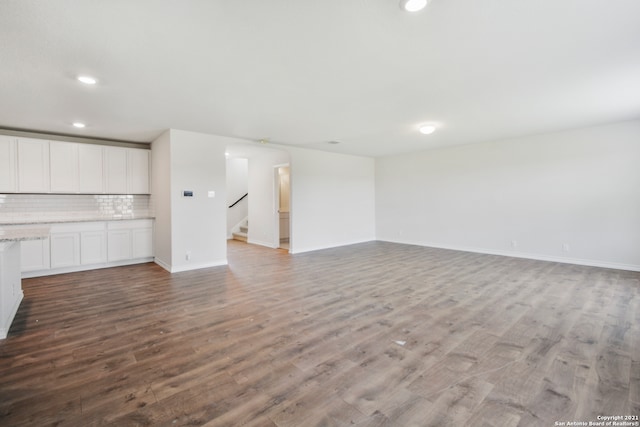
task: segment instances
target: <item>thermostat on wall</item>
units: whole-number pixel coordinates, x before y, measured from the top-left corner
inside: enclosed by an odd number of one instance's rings
[[[183,190],[183,197],[193,197],[193,191],[191,190]]]

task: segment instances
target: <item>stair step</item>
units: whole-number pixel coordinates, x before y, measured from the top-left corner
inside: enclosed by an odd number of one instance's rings
[[[247,233],[243,232],[234,232],[232,235],[234,240],[238,240],[240,241],[247,242]]]
[[[240,231],[243,233],[248,233],[248,226],[240,226]]]

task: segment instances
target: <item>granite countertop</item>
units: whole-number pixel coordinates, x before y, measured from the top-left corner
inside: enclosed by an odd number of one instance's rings
[[[32,220],[8,222],[0,222],[0,227],[15,226],[35,225],[42,224],[56,224],[71,223],[94,222],[122,221],[134,220],[138,220],[155,219],[155,216],[141,216],[137,217],[109,218],[86,218],[70,219],[48,220]]]
[[[49,237],[50,228],[42,226],[36,226],[28,228],[16,228],[18,229],[0,227],[0,242],[9,242],[29,240],[36,240],[45,239]]]

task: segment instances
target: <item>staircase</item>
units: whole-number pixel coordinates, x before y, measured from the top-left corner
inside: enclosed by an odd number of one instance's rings
[[[237,232],[232,233],[233,239],[236,240],[240,241],[247,242],[248,232],[248,223],[247,221],[246,225],[242,225],[240,226],[240,230]]]

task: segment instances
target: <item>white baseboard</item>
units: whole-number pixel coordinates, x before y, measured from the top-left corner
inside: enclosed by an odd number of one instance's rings
[[[577,265],[605,268],[630,271],[640,271],[640,265],[629,264],[598,260],[592,260],[576,258],[552,256],[540,254],[512,251],[505,251],[482,248],[461,246],[456,246],[437,244],[430,242],[411,242],[396,240],[385,240],[379,239],[379,240],[393,243],[406,244],[434,248],[460,251],[483,254],[503,256],[526,259],[554,262]]]
[[[274,249],[278,247],[279,246],[274,246],[273,242],[261,241],[262,240],[253,239],[249,239],[248,238],[247,243],[252,244],[268,247]]]
[[[303,247],[302,249],[292,245],[290,251],[291,254],[296,254],[315,251],[320,250],[328,249],[345,246],[370,242],[377,240],[372,238],[370,239],[358,240],[339,242],[333,243],[329,245],[323,245]]]
[[[227,259],[223,259],[225,260],[220,260],[206,263],[192,264],[175,267],[172,266],[170,270],[171,273],[175,273],[188,271],[207,268],[222,266],[227,265],[228,263]]]
[[[165,262],[159,258],[157,256],[154,260],[154,262],[165,270],[169,272],[171,272],[171,266],[170,264]]]

